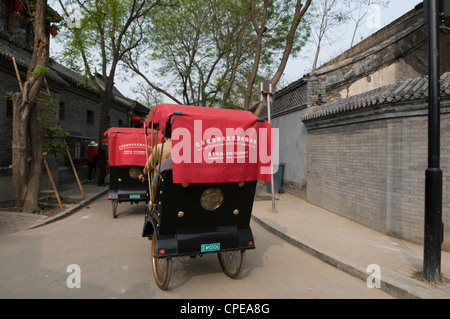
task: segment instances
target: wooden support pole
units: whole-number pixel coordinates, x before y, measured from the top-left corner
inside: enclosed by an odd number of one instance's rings
[[[61,209],[63,209],[63,206],[61,202],[59,194],[58,194],[56,186],[52,177],[52,175],[47,162],[46,160],[46,156],[45,154],[43,158],[44,164],[45,166],[54,192],[58,202]]]
[[[12,57],[12,59],[14,67],[18,81],[21,92],[23,89],[23,88],[19,72],[16,62],[14,57]]]

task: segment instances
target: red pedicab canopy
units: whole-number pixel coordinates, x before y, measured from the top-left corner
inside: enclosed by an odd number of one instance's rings
[[[173,182],[178,183],[214,183],[259,180],[270,181],[271,173],[272,138],[273,128],[269,123],[256,117],[252,112],[245,111],[171,104],[159,104],[152,109],[149,117],[145,122],[147,127],[151,127],[151,123],[158,124],[159,131],[163,131],[166,119],[170,118],[172,137]]]
[[[140,166],[145,166],[147,156],[146,153],[146,138],[144,128],[136,128],[112,127],[103,134],[108,137],[108,144],[109,162],[110,166],[119,166],[123,165]],[[150,156],[151,150],[150,130],[147,130],[147,145],[148,153]],[[156,146],[156,131],[153,134],[153,146]],[[158,140],[161,141],[161,133],[159,133]]]

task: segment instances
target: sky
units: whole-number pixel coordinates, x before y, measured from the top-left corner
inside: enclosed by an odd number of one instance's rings
[[[369,36],[411,10],[423,0],[390,0],[388,8],[382,8],[378,11],[373,11],[370,21],[361,26],[359,30],[359,40],[363,37],[365,38]],[[304,48],[297,58],[290,58],[287,65],[283,76],[277,89],[281,89],[289,84],[298,80],[310,71],[314,57],[314,45],[310,44]],[[348,49],[350,47],[352,31],[351,27],[336,30],[336,38],[338,39],[322,48],[320,57],[319,64],[324,63]],[[136,99],[136,95],[132,92],[132,88],[137,85],[137,80],[133,79],[123,82],[116,76],[115,83],[116,88],[123,94],[129,98]],[[59,7],[56,0],[48,1],[51,6]],[[173,103],[170,99],[164,102]],[[53,48],[57,48],[56,44]]]
[[[375,18],[379,18],[379,20],[373,20],[360,27],[359,38],[362,36],[365,38],[378,31],[387,25],[411,10],[418,4],[422,2],[422,0],[390,0],[388,8],[381,8],[380,16],[371,15]],[[301,78],[310,71],[313,63],[315,51],[314,45],[311,44],[304,49],[299,57],[290,59],[284,73],[285,78],[283,82],[288,83],[294,82]],[[322,49],[319,62],[325,63],[346,50],[350,48],[352,34],[353,30],[349,27],[337,31],[337,36],[339,39],[331,45],[327,45]]]

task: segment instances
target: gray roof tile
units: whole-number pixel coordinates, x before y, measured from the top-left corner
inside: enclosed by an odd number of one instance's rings
[[[405,101],[411,101],[425,99],[428,97],[428,77],[423,77],[396,83],[379,88],[343,99],[317,106],[311,107],[309,111],[302,117],[302,121],[310,121],[347,112],[371,107],[387,103],[393,103]],[[441,76],[441,97],[450,97],[450,71]]]
[[[10,61],[13,56],[16,61],[16,63],[26,68],[27,68],[31,60],[31,53],[25,50],[18,47],[14,44],[0,38],[0,56]],[[63,85],[68,85],[68,83],[61,77],[59,72],[53,68],[54,63],[49,62],[50,66],[54,72],[48,72],[47,75],[49,79]]]

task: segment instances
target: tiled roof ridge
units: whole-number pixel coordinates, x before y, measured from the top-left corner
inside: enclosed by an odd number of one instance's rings
[[[18,64],[28,69],[28,65],[31,60],[31,53],[4,39],[0,38],[0,55],[6,59],[10,59],[14,57],[17,63]],[[48,72],[48,77],[52,80],[60,84],[64,85],[68,85],[66,81],[61,77],[59,72]],[[11,59],[11,66],[13,62]]]
[[[84,80],[82,76],[73,70],[67,67],[50,57],[48,65],[51,71],[46,73],[49,79],[64,86],[70,86],[69,83],[77,85],[83,84]],[[8,60],[14,57],[17,63],[27,69],[31,59],[32,53],[17,46],[13,43],[10,43],[4,39],[0,38],[0,56]],[[129,107],[133,107],[137,102],[126,97],[114,87],[115,99],[116,102],[123,104]],[[91,85],[88,89],[93,91],[99,93],[98,89],[95,85]]]
[[[83,81],[83,77],[79,74],[63,65],[50,57],[48,63],[48,67],[50,68],[50,72],[46,72],[49,79],[64,86],[69,86],[71,83],[77,85],[81,84]],[[17,45],[2,38],[0,38],[0,57],[10,60],[13,56],[18,64],[27,69],[32,57],[32,53],[17,46]],[[96,90],[95,88],[92,89]]]
[[[309,121],[351,111],[388,103],[396,102],[420,100],[428,97],[428,76],[412,79],[392,84],[346,98],[313,107],[302,117],[302,121]],[[441,77],[441,97],[450,96],[450,72],[446,72]]]

